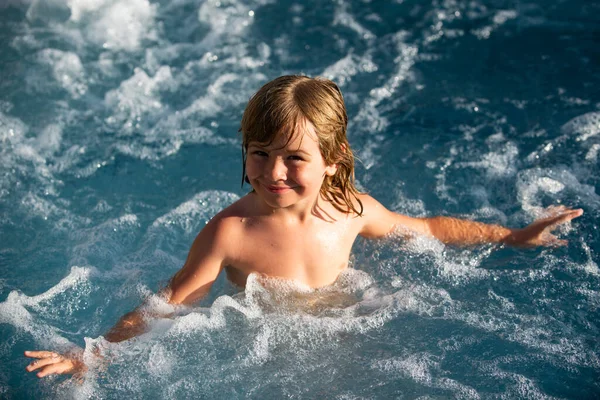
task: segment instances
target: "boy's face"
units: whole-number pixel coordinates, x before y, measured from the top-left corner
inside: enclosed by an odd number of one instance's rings
[[[267,205],[273,208],[312,207],[317,198],[325,176],[332,176],[338,168],[334,165],[327,165],[320,151],[317,135],[312,124],[304,120],[298,127],[297,132],[290,139],[289,135],[278,135],[273,142],[268,145],[253,142],[249,142],[246,164],[246,172],[249,180],[256,192]]]

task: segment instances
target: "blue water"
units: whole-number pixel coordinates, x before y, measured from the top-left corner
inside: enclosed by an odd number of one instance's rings
[[[598,266],[600,199],[600,7],[597,2],[579,1],[291,1],[9,0],[0,4],[0,398],[257,398],[369,399],[373,398],[590,399],[600,397],[600,270]],[[584,208],[585,215],[559,231],[570,243],[565,248],[522,250],[484,246],[472,249],[445,247],[432,239],[356,241],[349,270],[336,286],[318,294],[294,285],[268,284],[252,279],[245,292],[238,292],[221,276],[209,298],[169,319],[155,321],[146,336],[119,344],[106,344],[101,336],[123,315],[145,299],[164,308],[152,295],[181,267],[194,236],[215,213],[247,192],[241,185],[239,122],[248,97],[268,80],[288,72],[330,77],[342,87],[350,116],[349,139],[359,158],[356,175],[360,186],[393,210],[415,216],[450,215],[520,227],[541,215],[545,206],[560,204]],[[40,380],[24,371],[23,349],[67,349],[73,345],[84,347],[92,365],[83,381],[60,377]],[[95,365],[91,355],[96,347],[114,361],[108,366]]]

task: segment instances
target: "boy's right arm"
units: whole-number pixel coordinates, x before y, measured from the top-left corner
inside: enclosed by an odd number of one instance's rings
[[[218,243],[219,235],[219,223],[211,221],[198,235],[194,241],[184,265],[171,279],[168,285],[162,292],[168,303],[176,305],[181,304],[191,304],[208,294],[212,285],[221,271],[225,257],[223,253],[225,246]],[[161,317],[161,315],[142,310],[138,308],[124,315],[104,337],[108,342],[118,342],[126,340],[144,333],[146,326],[145,317]]]
[[[218,219],[214,218],[204,228],[195,239],[184,265],[172,278],[163,292],[169,304],[190,304],[200,299],[207,294],[225,264],[227,244],[225,240],[227,235]],[[27,372],[31,372],[40,369],[36,376],[41,377],[53,374],[72,374],[84,372],[86,367],[81,358],[82,350],[62,355],[54,352],[44,351],[25,351],[25,357],[37,358],[26,367]],[[124,315],[104,337],[108,342],[119,342],[139,335],[145,332],[146,327],[145,316],[161,317],[162,315],[144,311],[139,307]]]

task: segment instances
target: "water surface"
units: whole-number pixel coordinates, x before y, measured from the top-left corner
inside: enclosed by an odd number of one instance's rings
[[[287,1],[11,0],[0,5],[0,361],[0,398],[349,398],[590,399],[600,395],[599,321],[600,291],[599,249],[600,54],[599,5],[585,1]],[[519,250],[486,246],[470,249],[450,248],[431,240],[356,241],[351,268],[327,293],[252,279],[245,293],[237,291],[221,276],[208,299],[168,319],[155,321],[149,333],[133,341],[108,345],[100,337],[124,314],[157,291],[181,267],[195,235],[214,214],[246,193],[241,184],[239,122],[248,98],[266,81],[290,72],[324,76],[340,84],[350,116],[349,139],[358,157],[358,184],[392,210],[414,216],[452,215],[516,227],[532,222],[549,205],[564,204],[585,209],[585,215],[560,231],[570,245],[557,249]],[[82,383],[63,377],[40,380],[24,371],[23,349],[66,349],[73,345],[84,347],[88,358],[97,347],[114,360],[109,366],[93,365]]]

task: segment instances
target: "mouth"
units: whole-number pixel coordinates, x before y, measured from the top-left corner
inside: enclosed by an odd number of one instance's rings
[[[287,186],[273,185],[264,185],[265,188],[268,192],[276,194],[281,194],[291,190],[291,187]]]

